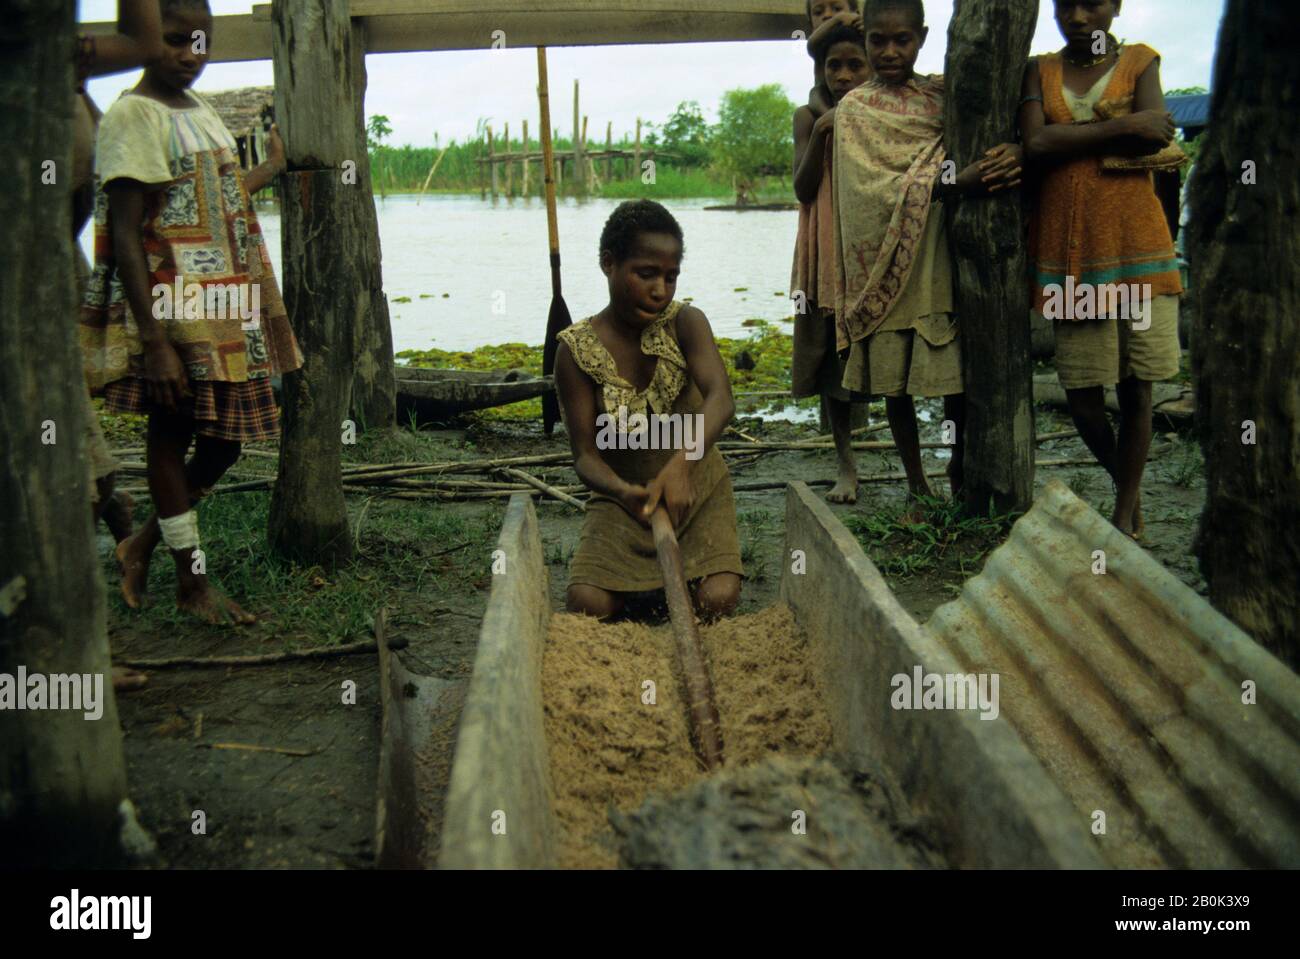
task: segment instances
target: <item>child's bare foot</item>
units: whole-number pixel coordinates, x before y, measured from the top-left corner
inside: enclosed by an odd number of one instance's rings
[[[1111,522],[1114,526],[1131,539],[1136,539],[1133,523],[1133,513],[1130,512],[1128,516],[1121,517],[1117,511],[1112,513]]]
[[[908,507],[900,518],[899,523],[904,526],[918,525],[926,522],[928,510],[924,500],[934,498],[933,493],[927,484],[926,488],[910,490],[908,496]]]
[[[113,494],[102,515],[103,520],[118,544],[133,535],[133,524],[134,500],[128,493],[118,490]]]
[[[858,480],[856,470],[849,471],[841,470],[837,477],[836,483],[827,494],[826,498],[828,502],[838,504],[853,504],[857,502]]]
[[[148,678],[147,674],[125,667],[115,666],[112,669],[112,682],[115,692],[120,693],[139,690],[147,684]]]
[[[123,598],[127,606],[132,609],[140,609],[147,590],[148,568],[153,551],[140,542],[141,534],[136,534],[121,541],[117,546],[114,553],[122,577],[120,586]]]
[[[206,579],[200,579],[196,583],[178,588],[177,602],[178,608],[206,622],[216,625],[228,624],[247,625],[256,623],[256,617],[245,610],[214,587],[209,584]]]

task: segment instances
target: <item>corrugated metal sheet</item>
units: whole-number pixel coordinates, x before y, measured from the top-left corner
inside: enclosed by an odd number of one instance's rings
[[[1010,722],[1083,816],[1095,823],[1105,814],[1105,834],[1094,834],[1104,857],[1115,866],[1226,867],[1300,864],[1300,679],[1060,483],[1054,480],[958,599],[938,609],[925,628],[970,671],[999,673],[1001,720]],[[1252,683],[1255,704],[1242,702]]]

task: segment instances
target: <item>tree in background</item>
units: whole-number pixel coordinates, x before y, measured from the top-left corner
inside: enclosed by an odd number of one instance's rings
[[[384,115],[371,115],[366,127],[367,139],[367,145],[372,148],[379,146],[392,132],[389,118]]]
[[[674,162],[683,167],[699,167],[708,165],[710,157],[708,145],[710,130],[699,103],[695,101],[685,101],[680,104],[662,127],[663,144],[665,151],[677,154],[681,158]]]
[[[779,84],[769,84],[750,90],[731,90],[724,95],[719,113],[719,121],[710,140],[716,168],[732,177],[735,187],[737,205],[752,203],[758,181],[763,175],[788,169],[793,149],[791,118],[796,107]]]

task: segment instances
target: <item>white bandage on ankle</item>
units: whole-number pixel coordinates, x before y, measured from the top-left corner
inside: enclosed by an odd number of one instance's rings
[[[190,551],[199,547],[199,535],[196,511],[191,510],[183,514],[168,518],[160,517],[158,521],[163,541],[170,550],[177,551]]]

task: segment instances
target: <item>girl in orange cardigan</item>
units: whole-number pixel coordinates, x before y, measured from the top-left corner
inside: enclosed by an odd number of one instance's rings
[[[1171,378],[1179,370],[1178,309],[1182,287],[1172,239],[1148,169],[1118,171],[1104,168],[1104,156],[1137,157],[1156,153],[1172,141],[1175,128],[1164,104],[1157,53],[1146,45],[1121,45],[1108,33],[1122,0],[1055,0],[1056,21],[1067,43],[1060,52],[1036,58],[1027,69],[1019,118],[1028,166],[1040,179],[1029,240],[1034,306],[1055,322],[1059,374],[1080,436],[1117,484],[1112,524],[1137,539],[1141,535],[1140,485],[1151,442],[1151,382]],[[1121,412],[1118,443],[1105,413],[1103,388],[1116,383]]]

